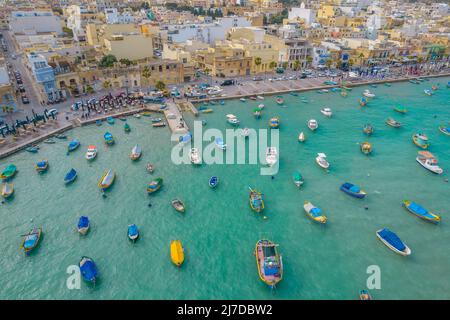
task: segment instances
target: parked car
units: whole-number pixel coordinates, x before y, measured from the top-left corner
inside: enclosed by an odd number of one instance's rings
[[[261,81],[264,79],[262,77],[256,76],[254,78],[253,76],[253,81]]]
[[[50,115],[51,114],[57,115],[58,114],[58,110],[54,109],[51,109],[46,112]]]
[[[221,86],[227,86],[235,84],[235,81],[233,80],[227,79],[229,80],[224,80],[221,84]]]
[[[30,102],[28,98],[24,93],[21,97],[21,101],[22,99],[23,104],[29,104]]]
[[[23,84],[19,84],[18,87],[20,92],[23,93],[25,92],[25,86],[24,88]]]

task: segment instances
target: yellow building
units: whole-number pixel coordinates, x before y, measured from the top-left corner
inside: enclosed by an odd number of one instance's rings
[[[148,58],[153,56],[153,46],[151,37],[147,37],[141,34],[137,33],[130,33],[128,34],[115,34],[104,40],[105,50],[105,54],[111,54],[115,56],[118,60],[122,59],[137,60]]]
[[[336,7],[332,5],[322,4],[320,8],[317,12],[317,18],[320,19],[322,18],[327,19],[334,17],[336,15],[337,9]]]
[[[87,24],[86,29],[86,39],[89,45],[94,45],[104,46],[104,40],[109,38],[115,34],[130,33],[140,33],[141,29],[134,24],[94,24],[90,23],[92,24]]]

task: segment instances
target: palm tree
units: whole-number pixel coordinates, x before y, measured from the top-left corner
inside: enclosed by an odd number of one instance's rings
[[[109,94],[110,91],[111,86],[112,88],[112,84],[109,80],[105,80],[103,83],[103,88],[108,91]]]
[[[328,69],[330,69],[331,65],[332,65],[333,61],[332,59],[327,59],[325,63]]]
[[[148,81],[151,76],[151,72],[148,66],[145,66],[142,71],[141,74],[141,75],[145,80],[146,85],[148,85]]]
[[[155,88],[159,90],[159,91],[163,91],[164,90],[166,86],[164,82],[162,81],[157,81],[155,85]]]
[[[313,58],[310,56],[309,55],[306,59],[307,63],[307,65],[309,65],[313,62]]]
[[[256,57],[254,61],[255,65],[256,65],[258,70],[256,71],[259,71],[259,66],[261,65],[262,61],[263,60],[259,57]]]
[[[299,60],[295,60],[293,65],[293,69],[296,71],[298,71],[298,70],[300,66],[300,62]]]

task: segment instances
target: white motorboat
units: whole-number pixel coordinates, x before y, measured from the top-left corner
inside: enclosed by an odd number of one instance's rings
[[[332,110],[330,108],[326,107],[323,108],[319,111],[324,115],[328,117],[331,117],[332,115]]]
[[[264,97],[259,95],[258,94],[257,99],[262,100],[264,100]]]
[[[326,159],[326,154],[322,153],[318,153],[318,156],[316,158],[316,163],[321,167],[325,169],[328,169],[330,165]]]
[[[262,110],[263,108],[264,110],[265,105],[264,104],[260,104],[259,103],[258,108]]]
[[[95,158],[97,154],[97,148],[93,145],[89,145],[85,157],[87,160],[91,160],[95,159]]]
[[[226,150],[227,145],[224,142],[222,138],[216,138],[215,140],[215,144],[218,148],[222,150]]]
[[[317,121],[318,120],[313,119],[309,120],[307,124],[309,129],[313,131],[315,131],[318,127],[319,126]]]
[[[222,93],[223,91],[223,89],[218,86],[213,86],[215,87],[210,88],[207,93],[209,94],[207,95],[217,95]]]
[[[441,174],[443,173],[443,169],[438,165],[438,161],[434,156],[434,155],[427,151],[420,151],[419,153],[418,151],[418,156],[416,157],[416,161],[425,168],[430,171],[437,174]]]
[[[199,152],[197,148],[192,148],[190,151],[190,160],[192,164],[196,164],[196,165],[201,163],[201,158]]]
[[[298,141],[300,142],[304,142],[306,139],[306,135],[303,133],[305,132],[301,132],[298,137]]]
[[[364,96],[368,98],[374,98],[375,96],[375,94],[370,92],[370,90],[366,89],[363,93]]]
[[[227,114],[229,115],[226,115],[227,119],[227,122],[233,125],[239,125],[240,122],[235,115],[231,114]]]
[[[278,155],[276,147],[268,147],[266,150],[266,162],[268,166],[272,166],[276,164],[278,160]]]
[[[246,138],[247,137],[250,135],[250,130],[248,128],[244,128],[242,131],[242,136]]]

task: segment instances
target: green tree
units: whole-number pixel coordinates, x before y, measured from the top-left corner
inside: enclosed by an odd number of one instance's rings
[[[261,66],[262,60],[260,57],[256,57],[254,61],[254,62],[257,67],[257,71],[259,72],[260,71],[259,68],[260,64]]]
[[[113,55],[112,54],[108,54],[108,55],[103,56],[101,60],[100,61],[99,65],[100,67],[109,68],[114,66],[114,62],[115,64],[117,62],[117,58]]]
[[[309,56],[306,58],[307,64],[308,65],[309,65],[313,62],[313,58]]]
[[[155,85],[155,88],[160,91],[163,91],[164,90],[166,86],[164,82],[162,81],[157,81]]]
[[[112,87],[112,83],[108,80],[105,80],[103,83],[103,88],[109,92],[111,87]]]
[[[300,65],[300,61],[299,60],[295,60],[293,65],[293,69],[296,71],[299,70]]]
[[[145,66],[142,71],[141,74],[141,75],[145,80],[145,84],[148,85],[149,81],[148,81],[151,76],[151,72],[149,67],[147,66]]]
[[[64,33],[65,33],[67,37],[73,38],[73,30],[67,27],[63,27],[62,29]]]
[[[325,63],[328,69],[329,68],[330,68],[333,62],[333,60],[331,59],[327,59]]]
[[[282,65],[283,69],[285,69],[286,70],[288,66],[288,62],[283,62]]]
[[[271,61],[269,65],[270,70],[271,69],[275,69],[277,66],[277,62],[273,61]]]

